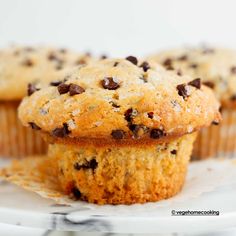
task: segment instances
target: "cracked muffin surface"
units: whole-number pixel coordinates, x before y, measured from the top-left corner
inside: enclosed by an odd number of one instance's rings
[[[19,116],[24,125],[40,130],[52,137],[56,139],[78,139],[101,140],[107,142],[126,143],[130,140],[155,140],[172,136],[180,136],[187,133],[191,133],[201,128],[201,127],[210,125],[212,121],[218,122],[220,118],[219,110],[219,105],[210,89],[201,84],[201,80],[187,76],[181,76],[172,71],[168,71],[154,62],[140,62],[136,59],[128,57],[127,59],[107,59],[95,62],[92,62],[85,66],[76,69],[59,82],[57,86],[52,86],[36,91],[24,99],[19,109]]]

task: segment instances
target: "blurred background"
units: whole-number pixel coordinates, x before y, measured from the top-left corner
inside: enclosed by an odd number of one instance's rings
[[[0,48],[13,43],[20,44],[46,44],[72,48],[82,52],[89,51],[97,55],[106,54],[110,56],[119,56],[123,57],[129,55],[143,56],[163,48],[172,47],[183,45],[210,44],[236,48],[236,33],[234,25],[236,21],[236,0],[230,0],[143,0],[40,0],[0,0]],[[14,235],[47,235],[41,232],[36,234],[36,230],[22,233],[17,229],[18,234]],[[1,230],[9,233],[9,226],[4,227],[0,225]],[[223,235],[236,235],[232,232]],[[11,232],[13,232],[14,227],[11,226]]]
[[[177,0],[100,0],[98,1],[92,0],[0,0],[0,47],[10,43],[31,44],[50,44],[68,47],[84,51],[88,50],[98,54],[106,53],[112,56],[125,56],[129,54],[140,56],[153,52],[161,48],[172,47],[185,44],[209,43],[231,47],[236,47],[236,32],[234,29],[236,4],[236,0]]]

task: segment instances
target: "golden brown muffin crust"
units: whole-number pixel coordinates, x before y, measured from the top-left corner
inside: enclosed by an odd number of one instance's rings
[[[134,64],[128,60],[122,59],[108,59],[96,62],[92,62],[85,66],[77,69],[72,73],[66,77],[67,81],[56,87],[52,86],[35,92],[23,100],[19,110],[19,116],[24,125],[29,125],[29,123],[33,123],[44,132],[58,138],[78,138],[106,140],[109,139],[121,140],[134,139],[158,139],[167,136],[174,136],[187,133],[191,133],[201,127],[210,125],[212,121],[219,121],[220,115],[218,111],[219,105],[210,89],[201,85],[200,81],[187,76],[180,76],[173,72],[169,72],[157,64],[152,62]]]
[[[162,64],[169,70],[176,70],[180,74],[187,74],[195,78],[200,77],[203,83],[213,89],[217,97],[221,102],[223,107],[232,109],[236,109],[236,51],[232,49],[209,47],[203,46],[205,47],[199,47],[181,48],[163,51],[147,58],[153,60]]]
[[[37,89],[46,86],[51,82],[56,82],[60,78],[60,74],[70,68],[87,63],[90,59],[89,55],[84,54],[80,54],[66,49],[61,48],[39,47],[25,47],[14,46],[4,49],[0,49],[0,100],[21,100],[27,93],[27,87],[30,82]]]

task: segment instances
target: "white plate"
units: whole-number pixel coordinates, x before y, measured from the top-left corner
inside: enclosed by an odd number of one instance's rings
[[[191,164],[186,184],[182,192],[174,198],[156,203],[151,203],[140,205],[138,204],[130,206],[98,206],[91,204],[80,202],[72,206],[57,205],[53,200],[44,199],[34,193],[29,192],[4,181],[0,183],[0,222],[3,223],[48,229],[94,232],[133,233],[171,233],[176,232],[180,233],[187,232],[196,233],[222,230],[227,228],[236,227],[236,164],[235,167],[235,177],[229,171],[223,171],[226,166],[224,162],[214,161],[208,161]],[[171,216],[171,210],[213,210],[221,212],[219,216]],[[230,181],[226,178],[228,185],[223,181],[219,181],[219,179],[224,179],[224,176],[233,177],[235,181]],[[194,174],[198,174],[198,179]]]

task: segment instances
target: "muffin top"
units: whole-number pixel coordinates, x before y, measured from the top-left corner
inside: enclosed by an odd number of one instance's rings
[[[198,77],[202,79],[203,84],[213,89],[218,99],[220,100],[223,107],[236,108],[236,51],[228,49],[218,48],[199,47],[197,48],[182,48],[164,51],[150,57],[148,58],[154,60],[164,65],[166,69],[171,70],[175,69],[179,74],[183,73],[188,74],[193,77]]]
[[[19,110],[19,116],[24,125],[29,126],[37,130],[41,130],[56,140],[63,140],[67,139],[81,141],[87,140],[101,143],[105,142],[128,143],[140,139],[146,142],[173,136],[178,136],[195,131],[204,126],[209,126],[212,122],[216,123],[220,120],[219,105],[211,89],[201,85],[201,80],[185,76],[180,76],[172,71],[167,71],[161,66],[153,62],[143,62],[139,63],[135,57],[130,56],[126,59],[107,59],[95,62],[91,62],[85,66],[76,69],[70,74],[57,86],[52,86],[36,91],[22,101]]]
[[[86,63],[89,59],[89,55],[83,55],[69,51],[65,49],[59,49],[43,47],[17,47],[15,46],[4,49],[0,50],[0,101],[13,100],[21,100],[26,94],[27,90],[27,86],[30,82],[37,89],[42,87],[55,80],[58,79],[60,73],[65,70],[74,66]]]

